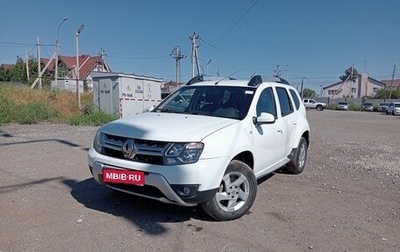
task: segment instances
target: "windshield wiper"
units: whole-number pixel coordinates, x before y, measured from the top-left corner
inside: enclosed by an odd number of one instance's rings
[[[165,108],[164,108],[159,111],[161,112],[171,113],[175,113],[177,112],[171,109]]]

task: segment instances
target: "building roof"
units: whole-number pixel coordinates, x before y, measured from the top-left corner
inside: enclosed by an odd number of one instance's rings
[[[107,71],[111,71],[106,63],[103,59],[102,56],[92,56],[84,54],[78,57],[79,63],[79,79],[83,80],[84,79],[88,77],[91,71],[97,71],[100,65],[103,69]],[[59,59],[68,70],[73,73],[76,63],[76,56],[65,56],[59,55]],[[54,72],[55,70],[55,64],[54,59],[50,64],[48,68],[49,72]],[[51,59],[41,58],[41,60],[42,64],[46,65],[49,61]],[[74,76],[69,76],[72,77]]]
[[[383,81],[379,81],[375,79],[368,76],[368,81],[376,85],[384,87],[388,85]],[[343,81],[340,81],[329,85],[322,88],[323,90],[328,89],[335,86],[339,85],[343,83]],[[361,74],[360,75],[359,73],[358,78],[361,78]]]
[[[384,80],[380,81],[382,82],[387,86],[385,87],[389,87],[393,86],[396,87],[400,87],[400,79],[394,79],[392,84],[392,80]]]

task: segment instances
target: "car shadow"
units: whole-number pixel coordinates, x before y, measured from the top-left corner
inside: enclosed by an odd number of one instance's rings
[[[183,207],[176,205],[167,204],[120,192],[111,189],[105,186],[98,184],[93,178],[89,178],[80,182],[70,179],[64,179],[62,182],[72,189],[70,193],[75,200],[88,208],[116,216],[125,218],[138,227],[139,231],[154,235],[158,235],[167,231],[165,227],[161,223],[182,222],[192,219],[210,221],[214,220],[207,216],[199,206],[195,207]]]

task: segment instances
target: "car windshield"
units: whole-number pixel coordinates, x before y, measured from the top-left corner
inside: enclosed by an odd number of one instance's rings
[[[400,107],[400,103],[396,103],[395,105],[394,103],[394,107]]]
[[[347,105],[349,103],[345,102],[339,102],[339,105]]]
[[[388,103],[380,103],[380,106],[388,106]]]
[[[239,119],[243,119],[246,115],[251,103],[255,91],[255,87],[243,87],[221,86],[212,85],[208,86],[197,86],[184,86],[169,96],[152,111],[156,112],[177,113],[194,114],[205,115],[228,118]]]
[[[364,103],[364,106],[372,106],[372,103]]]

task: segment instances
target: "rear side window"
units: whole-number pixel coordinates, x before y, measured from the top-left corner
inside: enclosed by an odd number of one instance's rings
[[[296,107],[296,110],[298,110],[300,106],[300,101],[297,94],[295,90],[291,89],[290,88],[290,92]]]
[[[277,87],[276,90],[278,95],[279,103],[280,101],[281,113],[282,117],[283,117],[290,114],[294,112],[293,106],[290,99],[289,94],[288,94],[286,89],[281,87]]]

